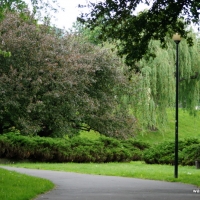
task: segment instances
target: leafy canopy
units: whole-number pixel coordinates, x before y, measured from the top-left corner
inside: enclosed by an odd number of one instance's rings
[[[156,40],[152,40],[149,44],[149,52],[155,54],[155,58],[146,59],[144,58],[137,62],[137,67],[141,73],[135,73],[134,71],[128,72],[133,74],[131,80],[131,81],[137,79],[137,85],[132,89],[135,94],[133,92],[131,108],[133,109],[134,115],[144,127],[158,128],[162,126],[166,127],[167,117],[167,108],[174,108],[175,96],[175,69],[175,45],[174,41],[170,38],[165,38],[168,40],[166,44],[166,48],[160,48],[160,41]],[[188,109],[191,113],[196,115],[199,112],[195,110],[195,106],[199,105],[200,83],[200,61],[199,52],[200,48],[199,43],[199,39],[197,38],[195,33],[190,33],[190,37],[192,37],[194,42],[194,46],[189,46],[186,40],[182,39],[179,45],[180,54],[179,59],[179,102],[182,108]]]
[[[131,117],[125,108],[121,109],[120,97],[124,94],[127,82],[122,70],[122,62],[108,49],[102,49],[89,43],[80,36],[69,34],[58,35],[54,29],[46,25],[39,25],[35,23],[35,19],[31,16],[25,20],[20,17],[17,13],[7,13],[4,19],[0,23],[0,49],[12,52],[9,58],[0,55],[0,132],[13,126],[24,134],[28,134],[44,136],[61,136],[67,134],[73,135],[81,129],[92,129],[106,135],[119,136],[119,137],[133,132],[132,127],[134,123],[134,117]]]
[[[185,28],[185,24],[190,25],[193,23],[199,25],[200,21],[199,19],[200,13],[200,0],[178,0],[174,1],[170,0],[154,0],[150,1],[146,0],[106,0],[95,4],[94,3],[90,3],[91,12],[86,14],[82,14],[78,20],[87,25],[91,29],[95,29],[96,27],[100,27],[100,33],[99,37],[104,41],[115,41],[118,49],[118,52],[120,56],[126,55],[126,62],[129,66],[134,67],[135,62],[141,59],[144,55],[151,56],[150,52],[148,52],[148,45],[152,39],[159,40],[165,47],[166,41],[166,34],[171,36],[174,32],[178,32],[187,40],[190,45],[192,44],[192,38],[188,34],[188,32]],[[150,6],[149,10],[146,10],[136,15],[135,11],[140,2]]]

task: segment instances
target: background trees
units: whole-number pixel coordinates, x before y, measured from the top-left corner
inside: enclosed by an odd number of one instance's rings
[[[194,108],[199,102],[199,72],[200,66],[199,53],[199,49],[198,45],[199,39],[194,33],[191,33],[190,25],[193,23],[199,25],[199,17],[200,1],[184,1],[180,0],[174,1],[165,1],[161,0],[149,1],[117,0],[106,0],[95,4],[90,4],[90,12],[82,15],[78,20],[93,31],[98,30],[97,38],[102,41],[107,41],[115,45],[118,55],[124,58],[125,62],[131,70],[128,74],[130,82],[134,82],[134,86],[132,96],[129,103],[133,113],[141,124],[145,127],[155,128],[166,122],[166,108],[174,106],[174,102],[175,90],[174,86],[175,60],[175,46],[171,38],[175,32],[179,32],[183,38],[180,45],[181,52],[180,53],[180,106],[188,109],[194,113]],[[149,5],[149,9],[141,12],[137,14],[135,11],[140,2]]]
[[[80,32],[70,33],[58,32],[56,28],[52,28],[48,24],[38,25],[34,17],[29,11],[17,12],[9,13],[5,10],[0,26],[0,49],[4,52],[11,52],[11,57],[0,56],[1,67],[0,72],[0,122],[1,132],[5,129],[12,127],[19,129],[24,134],[28,134],[44,136],[61,136],[65,134],[73,135],[82,130],[88,130],[93,129],[103,134],[118,137],[126,137],[134,133],[138,126],[153,129],[166,122],[166,107],[173,107],[174,97],[175,48],[173,42],[169,36],[173,27],[167,25],[167,32],[162,41],[162,34],[154,32],[150,35],[148,28],[154,18],[150,18],[149,10],[135,16],[130,12],[125,12],[132,4],[132,12],[137,5],[127,1],[106,1],[93,9],[92,14],[99,9],[109,5],[115,9],[111,13],[107,6],[107,13],[86,20],[89,27],[96,29],[91,32],[83,26]],[[187,39],[183,40],[180,45],[181,52],[180,73],[180,93],[182,106],[191,109],[198,104],[199,96],[199,61],[198,37],[181,28],[185,21],[176,21],[176,28],[192,39],[194,44],[191,48],[187,44]],[[121,16],[119,23],[113,17],[121,6],[120,2],[126,4],[127,8],[122,9]],[[127,57],[120,59],[116,56],[115,44],[119,55]],[[124,65],[124,61],[135,70],[128,71],[127,66]],[[159,13],[164,12],[165,2],[159,9]],[[111,45],[103,43],[104,39],[110,41]],[[144,21],[144,29],[138,26]],[[115,20],[116,26],[112,28]],[[164,43],[166,48],[162,49]],[[166,30],[164,26],[162,30]]]
[[[148,50],[148,45],[151,40],[160,40],[164,46],[166,43],[166,35],[171,36],[174,32],[179,32],[182,36],[188,40],[189,44],[192,44],[192,38],[188,35],[188,31],[184,26],[194,23],[199,25],[199,16],[200,2],[197,0],[176,0],[178,1],[164,0],[145,1],[139,0],[106,0],[95,4],[90,3],[91,12],[82,15],[79,19],[79,21],[83,22],[91,29],[100,28],[100,33],[99,38],[105,41],[109,40],[115,42],[119,55],[126,56],[126,62],[131,68],[135,68],[135,62],[141,59],[144,55],[151,56]],[[140,3],[144,3],[150,6],[149,10],[146,10],[138,14],[134,12]]]
[[[137,77],[137,82],[138,86],[136,86],[137,89],[131,101],[133,110],[135,116],[140,119],[140,123],[147,127],[152,128],[161,126],[166,124],[167,120],[167,108],[173,108],[175,101],[175,45],[174,41],[170,38],[166,38],[166,49],[161,48],[160,41],[156,40],[152,40],[149,44],[148,49],[149,52],[155,54],[155,58],[146,59],[145,56],[141,60],[136,63],[138,68],[140,72],[136,73],[132,71],[132,76],[131,80],[135,80],[135,77]],[[191,48],[183,38],[179,45],[180,49],[180,58],[179,62],[180,76],[179,88],[180,106],[194,114],[197,113],[195,106],[199,105],[199,101],[200,83],[199,79],[200,69],[200,58],[199,56],[200,48],[198,44],[198,39],[194,33],[189,34],[193,38],[194,44]]]
[[[8,13],[0,24],[0,49],[11,52],[12,57],[6,58],[0,55],[0,61],[1,65],[0,72],[0,121],[1,129],[5,129],[13,126],[25,134],[38,134],[41,136],[60,136],[64,134],[72,135],[82,129],[93,129],[105,135],[122,136],[133,132],[134,117],[130,117],[124,108],[122,112],[120,110],[120,100],[127,83],[123,73],[121,61],[108,49],[101,49],[88,43],[80,37],[75,35],[58,35],[54,29],[45,25],[37,25],[33,17],[30,16],[25,20],[21,18],[15,13]]]

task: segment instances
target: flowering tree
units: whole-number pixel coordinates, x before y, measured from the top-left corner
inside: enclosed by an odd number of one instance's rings
[[[125,90],[127,83],[122,68],[122,62],[108,49],[102,49],[89,43],[78,36],[66,34],[58,35],[54,29],[48,26],[36,24],[34,18],[30,16],[25,20],[21,18],[15,13],[8,13],[0,24],[0,49],[11,52],[11,56],[7,58],[0,56],[0,124],[2,130],[13,126],[18,129],[24,134],[28,134],[46,136],[60,136],[66,134],[72,135],[83,129],[93,129],[103,134],[108,135],[121,137],[131,134],[135,125],[134,117],[130,116],[125,108],[121,109],[123,104],[120,97],[125,94]]]

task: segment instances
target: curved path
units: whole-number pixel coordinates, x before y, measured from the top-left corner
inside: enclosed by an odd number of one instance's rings
[[[53,190],[39,196],[34,200],[200,200],[200,193],[196,193],[195,194],[193,190],[200,192],[197,187],[190,185],[183,184],[177,183],[172,183],[160,181],[145,180],[132,178],[128,178],[107,176],[90,175],[57,171],[39,170],[20,168],[8,167],[0,166],[3,168],[34,176],[40,177],[51,180],[52,182],[56,184],[56,188]]]

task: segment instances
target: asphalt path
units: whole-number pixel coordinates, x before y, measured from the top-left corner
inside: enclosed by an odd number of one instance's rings
[[[157,181],[138,179],[132,178],[116,177],[110,176],[90,175],[74,173],[57,171],[39,170],[1,166],[2,168],[26,174],[43,178],[48,179],[53,182],[56,186],[54,189],[44,194],[38,196],[35,200],[200,200],[200,189],[195,186],[185,184],[177,183],[173,183],[161,181]]]

